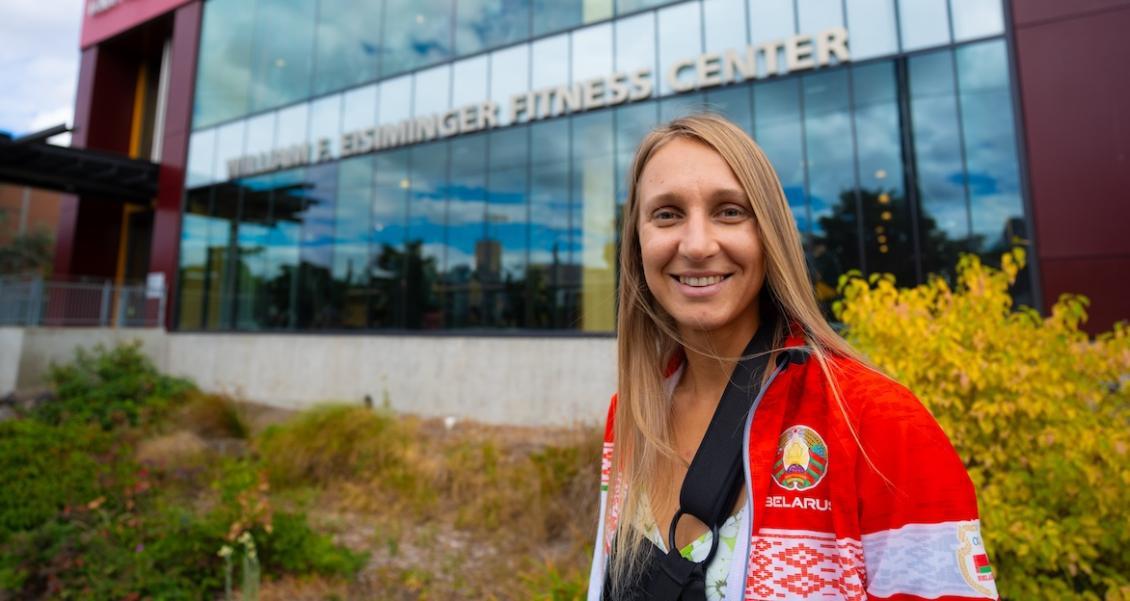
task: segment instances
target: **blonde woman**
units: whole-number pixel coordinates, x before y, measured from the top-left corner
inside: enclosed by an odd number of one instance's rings
[[[623,222],[618,331],[619,386],[609,411],[602,468],[601,515],[590,580],[588,600],[947,599],[997,598],[993,577],[981,539],[974,489],[958,456],[937,423],[908,390],[874,370],[825,322],[813,294],[797,229],[773,168],[760,149],[741,129],[721,117],[696,114],[657,128],[642,140],[634,161]],[[704,491],[683,485],[690,466],[717,463],[713,454],[695,455],[728,432],[742,435],[735,449],[733,490],[706,492],[724,511],[714,524],[705,524],[682,504]],[[749,395],[734,423],[715,423],[727,396],[742,391]],[[695,478],[709,469],[694,467]]]

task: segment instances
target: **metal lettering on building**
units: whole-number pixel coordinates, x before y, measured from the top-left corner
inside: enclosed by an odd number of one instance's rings
[[[379,125],[345,132],[336,140],[328,138],[232,159],[227,162],[228,178],[232,179],[342,158],[509,125],[520,124],[648,99],[655,93],[654,75],[649,67],[630,72],[616,72],[610,76],[512,94],[506,108],[508,120],[504,123],[498,118],[503,107],[490,100],[468,104],[445,112],[414,117],[396,123]],[[813,35],[800,35],[718,53],[706,53],[673,62],[663,73],[669,87],[678,93],[709,88],[827,66],[835,59],[839,62],[850,61],[847,30],[838,26]]]

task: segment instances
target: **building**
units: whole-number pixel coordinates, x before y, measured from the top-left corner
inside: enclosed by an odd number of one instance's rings
[[[355,332],[349,353],[386,346],[420,363],[469,351],[502,360],[493,375],[502,383],[516,371],[594,371],[597,390],[610,389],[618,217],[628,163],[638,139],[653,125],[689,111],[715,110],[743,125],[765,149],[776,167],[805,240],[819,296],[831,299],[839,277],[850,270],[891,273],[907,285],[949,270],[963,251],[992,260],[1015,243],[1029,247],[1030,264],[1014,291],[1021,302],[1046,309],[1063,291],[1089,295],[1095,330],[1129,316],[1130,239],[1120,234],[1130,215],[1126,198],[1130,137],[1124,126],[1130,87],[1122,66],[1130,56],[1118,33],[1130,27],[1130,1],[976,0],[268,0],[89,0],[87,9],[73,144],[119,152],[161,164],[159,191],[151,208],[111,210],[80,197],[64,201],[54,271],[63,274],[114,274],[119,243],[98,245],[141,222],[150,225],[130,251],[171,287],[169,328],[200,343],[236,332],[269,346]],[[381,368],[388,390],[409,393],[417,374]],[[538,396],[536,405],[579,392],[568,388]],[[558,358],[594,350],[595,357],[561,365]],[[521,352],[520,369],[504,358]],[[518,389],[542,386],[536,377]]]

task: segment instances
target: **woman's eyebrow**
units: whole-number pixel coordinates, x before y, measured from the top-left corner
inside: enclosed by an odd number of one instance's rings
[[[743,190],[735,188],[725,188],[714,191],[710,196],[716,201],[743,202],[747,201],[747,197]]]
[[[663,192],[652,196],[644,198],[641,203],[641,207],[660,206],[672,203],[677,203],[681,200],[681,196],[679,194],[672,192]]]

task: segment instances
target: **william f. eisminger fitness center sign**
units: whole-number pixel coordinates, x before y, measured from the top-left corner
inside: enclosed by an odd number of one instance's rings
[[[338,141],[338,155],[334,155],[331,138],[274,149],[270,151],[231,159],[227,163],[228,178],[232,179],[341,158],[498,127],[500,105],[488,100],[470,104],[441,113],[419,116],[393,124],[374,126],[343,133]],[[673,62],[664,73],[668,86],[677,93],[777,75],[780,71],[778,56],[783,50],[785,74],[829,65],[833,56],[841,63],[850,60],[846,29],[837,27],[813,35],[799,35],[746,47],[744,51],[728,50],[722,53],[707,53]],[[652,98],[655,90],[651,68],[644,68],[630,72],[617,72],[609,76],[514,94],[509,100],[507,124],[519,124]],[[764,70],[758,71],[758,58],[762,59]]]

